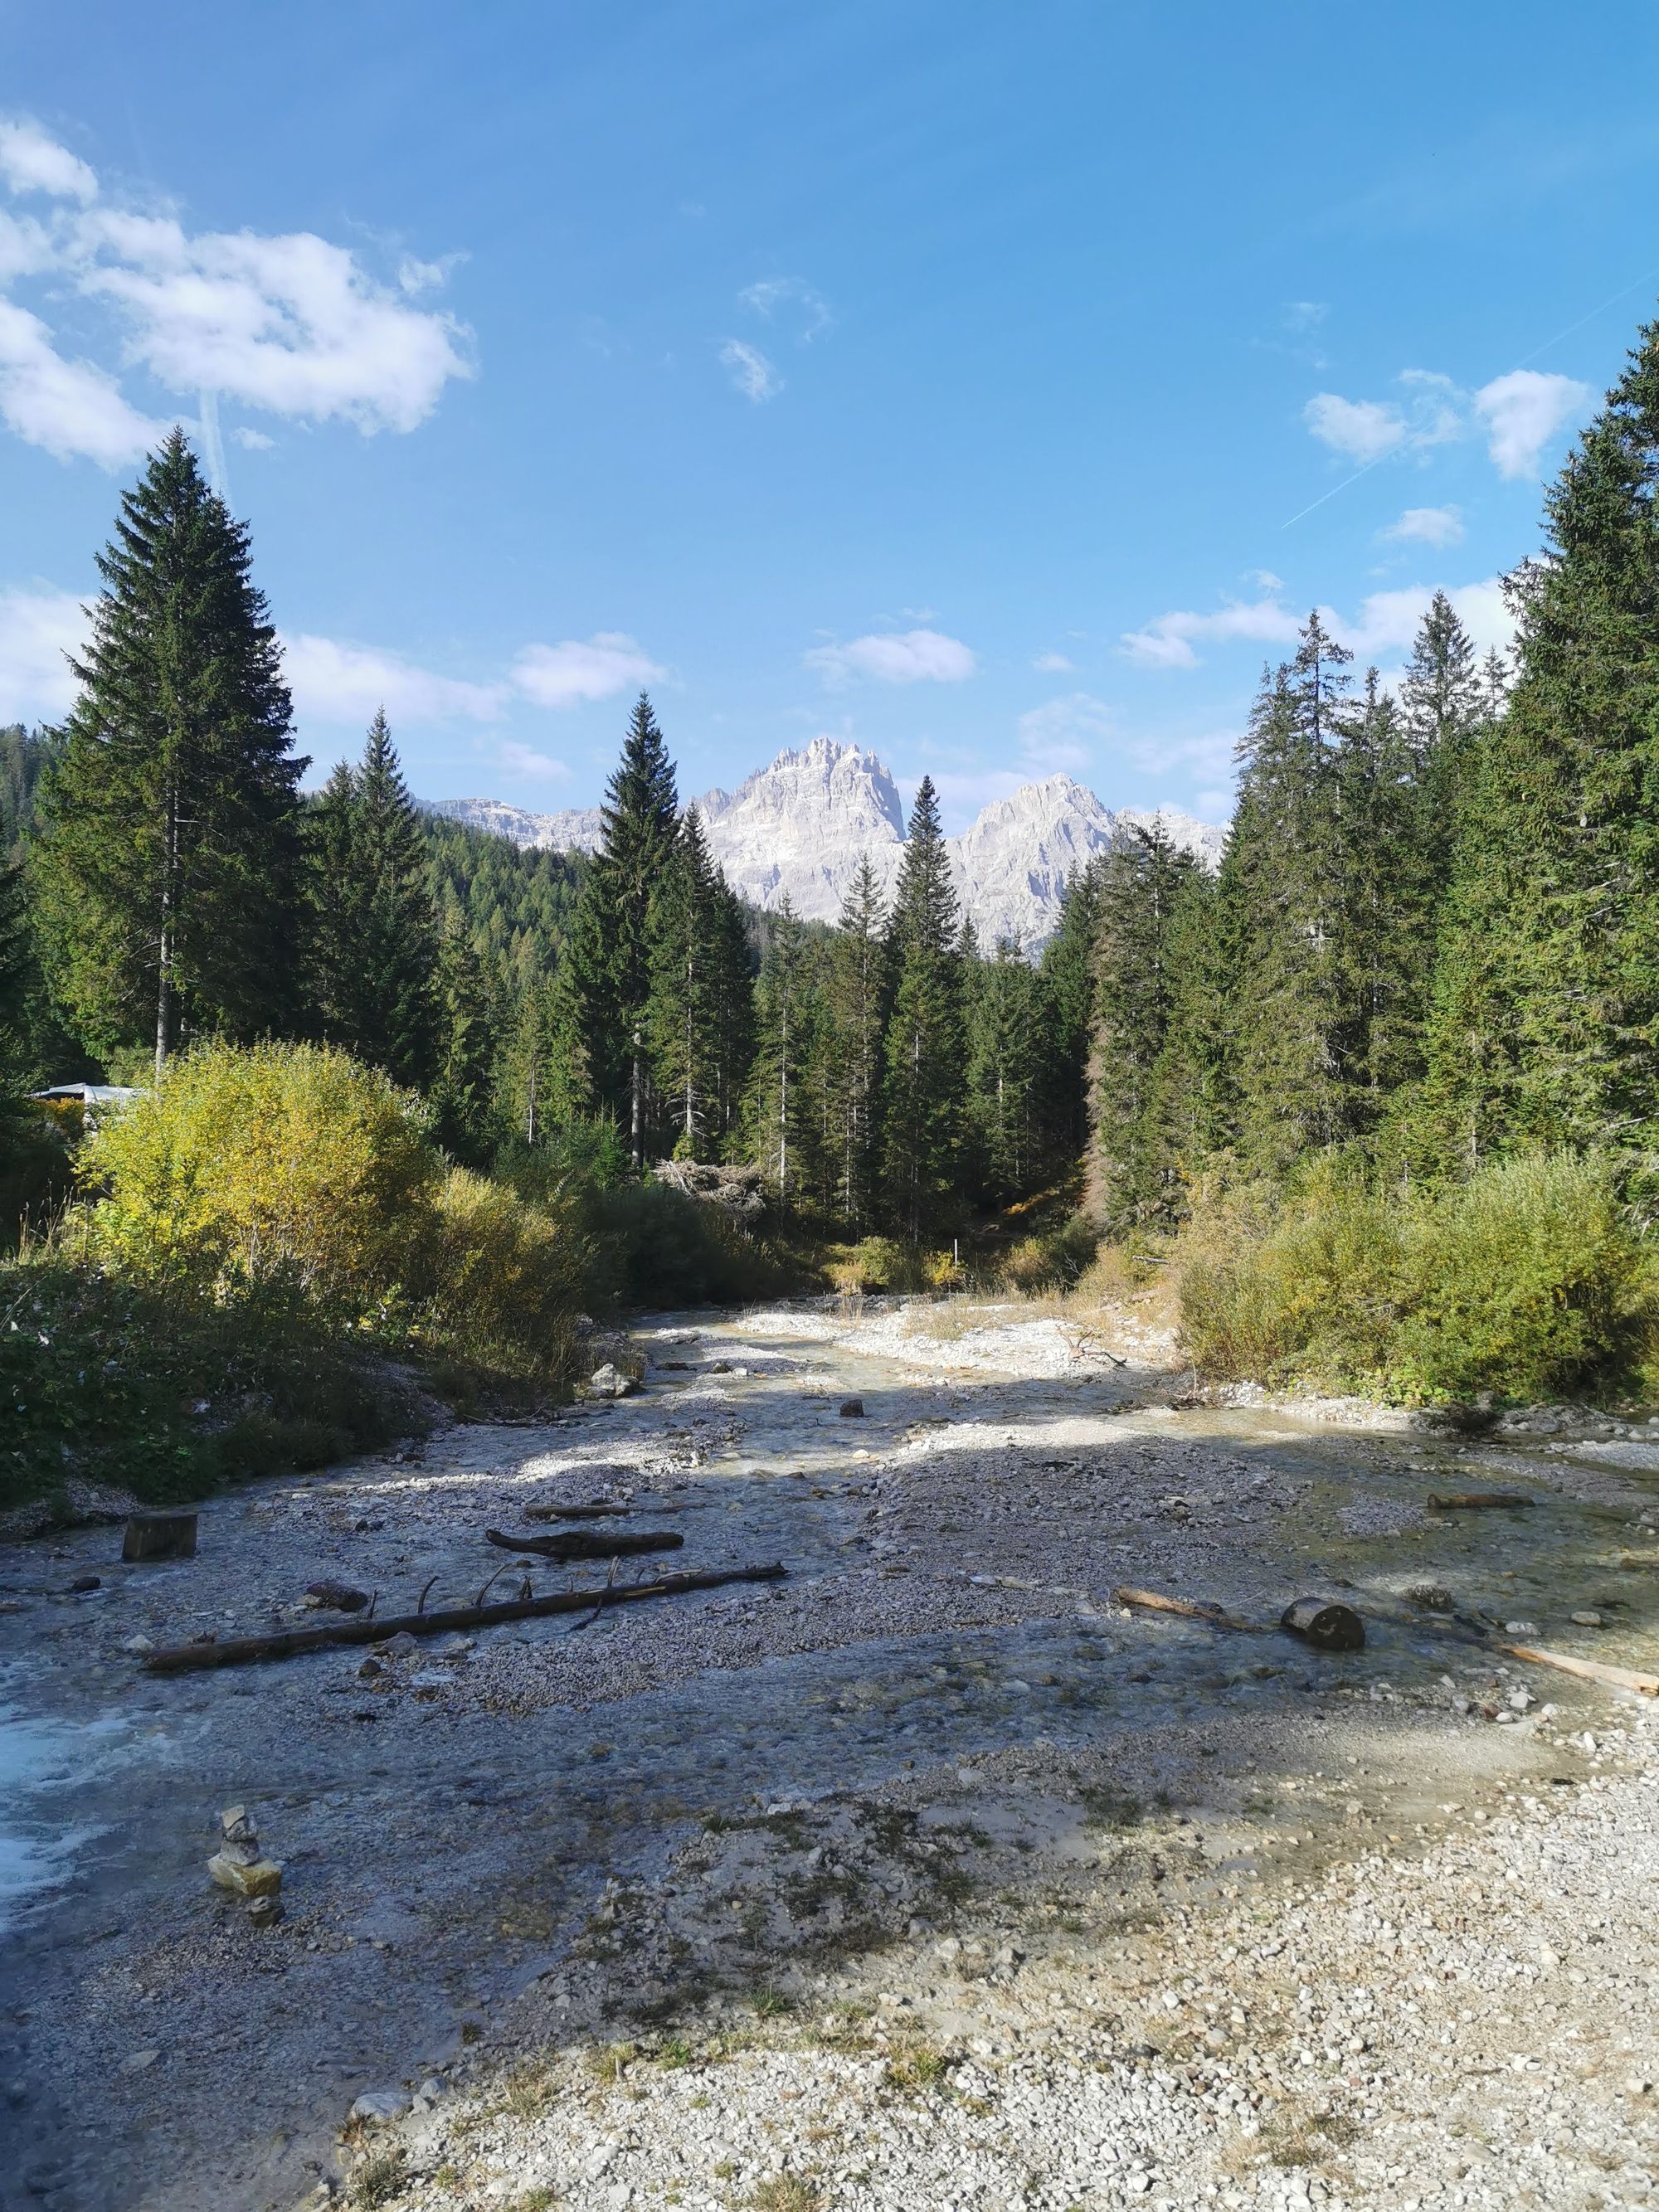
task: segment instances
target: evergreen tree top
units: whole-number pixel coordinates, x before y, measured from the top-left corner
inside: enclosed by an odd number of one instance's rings
[[[679,815],[674,768],[647,696],[642,691],[631,714],[619,763],[609,781],[601,811],[602,848],[607,855],[617,856],[641,839],[666,846],[678,833]]]

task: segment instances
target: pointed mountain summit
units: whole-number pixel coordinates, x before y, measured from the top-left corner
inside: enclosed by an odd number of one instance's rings
[[[734,890],[759,908],[775,911],[787,895],[798,917],[834,922],[861,860],[867,858],[884,896],[890,895],[902,864],[905,830],[903,804],[890,772],[875,753],[822,735],[799,750],[786,750],[729,793],[716,787],[696,799],[709,851]],[[988,951],[1000,936],[1018,936],[1028,952],[1039,948],[1056,927],[1062,886],[1121,830],[1159,821],[1174,841],[1214,868],[1227,831],[1170,809],[1112,811],[1071,776],[1058,773],[988,803],[969,830],[945,842],[957,896]],[[592,850],[599,834],[597,808],[538,815],[491,799],[436,801],[430,811],[532,847]]]

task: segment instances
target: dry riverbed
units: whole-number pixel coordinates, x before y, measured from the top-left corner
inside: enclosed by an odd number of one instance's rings
[[[1644,1701],[1455,1642],[1444,1607],[1528,1624],[1524,1640],[1641,1668],[1659,1658],[1659,1431],[1548,1419],[1475,1439],[1365,1421],[1364,1408],[1182,1407],[1167,1340],[1128,1307],[1093,1332],[1027,1310],[827,1305],[641,1325],[642,1391],[530,1429],[474,1425],[398,1455],[227,1496],[204,1509],[195,1560],[124,1569],[109,1528],[8,1547],[0,1565],[0,2084],[9,2102],[0,2205],[58,2212],[276,2212],[331,2200],[449,2212],[682,2204],[720,2212],[1149,2205],[1610,2205],[1647,2202],[1659,2129],[1659,2041],[1650,2023],[1656,1759]],[[366,1663],[362,1648],[166,1680],[141,1672],[143,1645],[317,1622],[302,1592],[324,1577],[374,1590],[381,1613],[471,1599],[498,1569],[544,1593],[604,1571],[517,1565],[483,1529],[550,1529],[527,1506],[602,1499],[684,1541],[626,1572],[781,1562],[787,1579],[432,1639]],[[246,1802],[284,1875],[283,1920],[262,1929],[205,1878],[221,1807]],[[1322,1656],[1273,1627],[1289,1597],[1340,1594],[1371,1616],[1364,1652]],[[1224,1602],[1261,1635],[1125,1610],[1110,1594],[1125,1582]],[[1435,1493],[1522,1490],[1528,1510],[1446,1514]]]

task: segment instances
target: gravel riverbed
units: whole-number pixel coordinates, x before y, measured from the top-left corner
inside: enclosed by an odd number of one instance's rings
[[[1528,1641],[1642,1668],[1658,1657],[1659,1455],[1644,1429],[1545,1419],[1480,1439],[1267,1406],[1183,1407],[1167,1340],[1127,1308],[1090,1333],[1041,1313],[821,1304],[735,1316],[665,1316],[629,1333],[644,1388],[532,1428],[472,1425],[390,1456],[214,1500],[195,1560],[124,1569],[107,1527],[8,1547],[0,1560],[0,2058],[11,2144],[0,2185],[5,2212],[278,2212],[331,2201],[453,2212],[681,2204],[728,2211],[1145,2204],[1610,2205],[1647,2202],[1659,2105],[1650,2008],[1656,1763],[1646,1701],[1457,1641],[1448,1613],[1528,1624]],[[429,1639],[167,1679],[139,1670],[145,1644],[308,1623],[306,1586],[327,1577],[374,1591],[381,1613],[510,1589],[605,1579],[488,1546],[483,1528],[549,1530],[526,1507],[605,1501],[684,1540],[623,1573],[781,1563],[783,1580]],[[245,1802],[283,1870],[283,1917],[262,1928],[205,1877],[220,1808]],[[1276,1631],[1280,1608],[1303,1593],[1344,1595],[1369,1616],[1364,1650],[1320,1656]],[[1125,1608],[1111,1594],[1125,1583],[1220,1601],[1255,1634]],[[1437,1494],[1520,1487],[1526,1509],[1445,1514]]]

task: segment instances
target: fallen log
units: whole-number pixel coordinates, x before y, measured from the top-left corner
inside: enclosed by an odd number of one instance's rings
[[[1295,1600],[1281,1616],[1280,1627],[1317,1649],[1332,1651],[1347,1651],[1363,1649],[1366,1642],[1361,1616],[1342,1602],[1314,1597]]]
[[[1430,1494],[1426,1501],[1428,1508],[1434,1510],[1449,1510],[1531,1508],[1535,1503],[1531,1498],[1522,1494],[1504,1492],[1474,1492],[1470,1493]]]
[[[547,1595],[382,1618],[377,1620],[347,1620],[316,1628],[282,1632],[159,1649],[145,1655],[143,1663],[147,1672],[167,1674],[279,1659],[332,1646],[376,1644],[401,1632],[417,1637],[488,1627],[506,1623],[683,1594],[730,1583],[775,1581],[788,1573],[781,1562],[764,1565],[664,1577],[653,1582],[567,1591]]]
[[[1239,1632],[1263,1633],[1256,1624],[1240,1620],[1214,1601],[1188,1600],[1125,1585],[1115,1589],[1112,1594],[1116,1603],[1139,1609],[1165,1613],[1204,1622],[1207,1625]]]
[[[485,1532],[486,1541],[505,1550],[547,1557],[561,1564],[679,1548],[685,1540],[678,1531],[651,1530],[611,1532],[580,1529],[545,1535],[513,1534],[489,1528]]]
[[[1575,1676],[1632,1690],[1650,1697],[1659,1697],[1659,1677],[1639,1671],[1534,1647],[1490,1639],[1486,1647],[1525,1663],[1540,1664]]]
[[[526,1517],[534,1520],[588,1520],[613,1517],[626,1517],[633,1512],[634,1508],[622,1504],[596,1503],[581,1504],[533,1504],[524,1508]]]

